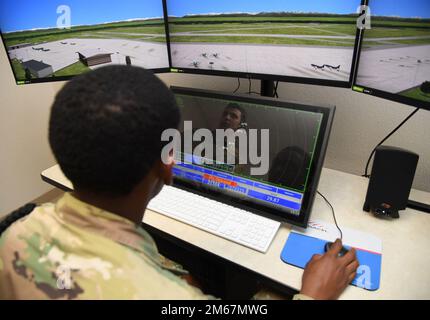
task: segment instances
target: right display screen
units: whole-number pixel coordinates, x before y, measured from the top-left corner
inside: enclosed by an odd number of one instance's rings
[[[355,81],[354,90],[378,96],[399,102],[424,108],[430,110],[430,1],[426,0],[393,1],[387,0],[369,0],[368,4],[370,11],[370,28],[363,31],[357,72]]]
[[[233,76],[249,76],[255,78],[279,80],[350,87],[352,83],[351,70],[353,64],[356,40],[356,23],[361,0],[268,0],[262,1],[232,0],[167,0],[167,5],[171,50],[171,65],[179,72],[204,73]]]

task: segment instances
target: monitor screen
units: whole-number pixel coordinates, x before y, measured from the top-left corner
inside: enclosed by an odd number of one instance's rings
[[[385,0],[369,0],[370,16],[370,28],[363,31],[361,46],[354,90],[378,96],[414,106],[430,109],[430,2],[426,0],[392,1]]]
[[[254,212],[278,217],[285,221],[304,226],[308,220],[322,165],[335,108],[310,106],[276,100],[232,95],[196,90],[173,88],[177,102],[181,110],[182,118],[178,132],[181,143],[174,152],[177,163],[174,168],[175,185]],[[227,132],[234,134],[232,139],[222,134]]]
[[[164,20],[163,0],[135,0],[113,1],[91,0],[93,1],[76,0],[61,2],[49,0],[41,1],[24,0],[18,1],[6,0],[0,2],[0,31],[16,80],[17,84],[57,80],[64,80],[92,69],[111,64],[129,64],[159,71],[168,71],[169,63]]]
[[[217,1],[207,0],[167,0],[167,7],[171,48],[171,62],[175,72],[183,72],[204,73],[278,80],[350,87],[352,81],[351,72],[357,39],[357,13],[362,0],[271,0],[259,1],[239,0],[231,1],[221,0]]]

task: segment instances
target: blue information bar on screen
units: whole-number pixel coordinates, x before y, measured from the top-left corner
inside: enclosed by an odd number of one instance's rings
[[[268,191],[275,192],[276,194],[277,188],[272,186],[260,183],[255,182],[254,185],[257,188],[263,189]]]
[[[232,180],[232,176],[221,172],[214,171],[213,170],[212,175],[223,179]]]
[[[187,179],[201,183],[203,183],[203,177],[201,175],[197,174],[189,173],[190,172],[185,172],[185,178]]]
[[[268,202],[285,207],[295,210],[300,210],[302,204],[291,201],[266,194],[258,192],[253,190],[249,190],[248,192],[248,196],[257,199],[267,202]]]
[[[302,197],[303,195],[299,193],[293,192],[292,191],[278,188],[277,193],[279,194],[288,196],[294,198],[298,199],[302,199]]]
[[[239,177],[233,177],[233,181],[239,183],[248,185],[253,186],[254,184],[254,182],[250,180]]]
[[[175,176],[182,176],[182,170],[178,168],[173,168],[172,171]]]
[[[239,192],[244,193],[243,190],[246,190],[246,186],[248,186],[264,190],[277,194],[301,200],[304,196],[300,193],[285,189],[278,188],[274,186],[254,181],[244,178],[205,168],[197,165],[185,163],[178,163],[176,167],[173,168],[173,173],[177,176],[184,177],[188,179],[202,183],[219,186],[220,188],[224,188],[224,184],[222,187],[219,183],[210,182],[206,179],[203,179],[203,174],[207,174],[243,185]],[[252,191],[253,197],[262,200],[272,202],[280,200],[280,202],[287,201],[276,196],[267,195],[263,193],[255,191]],[[273,201],[261,199],[263,197],[272,197]],[[199,173],[189,172],[188,169],[200,172]],[[249,194],[251,197],[251,190],[249,190]],[[234,190],[234,187],[231,187],[230,190]],[[262,196],[257,198],[257,194]],[[289,209],[293,207],[288,205]]]

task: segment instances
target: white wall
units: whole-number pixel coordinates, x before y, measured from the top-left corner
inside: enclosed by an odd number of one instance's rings
[[[47,137],[47,130],[49,107],[53,100],[54,96],[62,84],[40,84],[24,86],[16,86],[3,45],[0,45],[0,215],[5,214],[33,199],[52,188],[40,180],[40,172],[55,163],[48,146]]]
[[[0,215],[5,214],[49,190],[51,187],[41,181],[39,173],[55,163],[47,141],[49,109],[56,93],[61,87],[63,83],[53,83],[16,86],[3,46],[0,47]],[[280,98],[312,103],[332,104],[338,106],[325,166],[353,173],[361,174],[369,153],[375,144],[413,109],[402,105],[355,93],[347,89],[340,89],[292,84],[280,84]],[[421,111],[388,143],[410,149],[421,155],[414,188],[430,191],[430,112]],[[160,76],[167,84],[172,85],[209,89],[231,92],[236,88],[237,79],[179,74],[165,74]],[[242,80],[241,92],[247,91],[247,80]],[[255,81],[253,89],[258,91],[259,82]]]
[[[329,104],[337,106],[334,124],[326,158],[326,166],[332,168],[356,174],[362,174],[370,152],[381,140],[416,108],[354,92],[350,90],[338,88],[317,87],[294,84],[282,84],[280,97],[284,99],[290,99],[313,103]],[[414,182],[414,188],[430,192],[430,111],[421,110],[412,118],[394,135],[384,144],[405,148],[419,154],[420,158]]]

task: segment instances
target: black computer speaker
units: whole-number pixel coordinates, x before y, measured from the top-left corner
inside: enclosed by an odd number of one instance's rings
[[[387,146],[379,146],[376,150],[365,202],[363,210],[368,212],[372,211],[375,215],[382,216],[386,216],[394,218],[399,218],[398,211],[406,209],[410,192],[415,174],[419,156],[412,152],[400,148]]]

